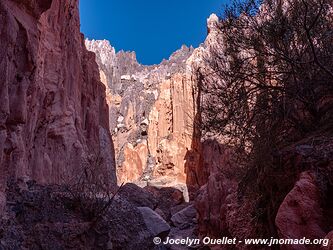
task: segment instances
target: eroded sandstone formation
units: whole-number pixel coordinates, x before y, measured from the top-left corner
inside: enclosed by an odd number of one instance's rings
[[[183,47],[170,56],[169,60],[163,60],[160,65],[146,66],[138,63],[134,52],[121,52],[116,53],[114,48],[106,41],[92,41],[86,40],[86,45],[88,49],[96,53],[97,62],[99,65],[101,78],[107,89],[107,97],[110,108],[110,117],[117,117],[110,121],[110,128],[112,132],[115,144],[117,164],[117,172],[118,182],[135,182],[141,185],[168,186],[177,186],[181,189],[186,188],[187,176],[188,169],[186,167],[191,160],[188,154],[191,154],[193,164],[199,164],[193,158],[199,159],[200,155],[193,148],[193,140],[199,140],[199,137],[194,138],[194,121],[198,112],[197,101],[198,93],[193,70],[193,48]]]
[[[199,233],[202,236],[210,235],[216,237],[223,235],[244,239],[251,237],[274,237],[284,239],[299,239],[303,237],[310,239],[332,238],[332,190],[332,142],[331,131],[326,130],[326,125],[331,127],[332,109],[332,103],[331,94],[321,93],[323,101],[316,103],[315,110],[323,110],[322,117],[318,118],[318,123],[311,133],[298,139],[288,147],[284,146],[273,152],[275,159],[273,169],[274,174],[265,172],[259,178],[254,172],[254,168],[250,168],[245,175],[242,168],[233,162],[233,150],[223,145],[224,140],[215,136],[216,141],[206,141],[202,143],[202,161],[200,173],[207,177],[207,183],[200,188],[195,202],[198,213]],[[206,42],[206,47],[202,47],[202,55],[210,57],[209,47],[220,41],[224,42],[227,36],[216,29],[219,21],[213,15],[210,19],[209,32]],[[305,245],[284,245],[279,249],[311,249]],[[259,21],[264,20],[269,20],[269,16],[265,11],[265,6],[261,6],[264,11],[257,17]],[[205,62],[199,61],[199,66],[209,73],[211,68]],[[261,182],[268,183],[267,190],[261,186],[261,190],[255,189],[256,185],[260,186]],[[241,244],[236,249],[253,249]],[[307,117],[301,117],[299,121],[306,122]],[[288,14],[288,6],[284,6],[284,11]],[[216,78],[216,81],[223,81],[223,79]],[[320,249],[317,244],[313,249]],[[223,50],[223,44],[218,47]],[[259,194],[260,198],[253,198]],[[214,36],[220,36],[219,40]],[[203,96],[201,101],[205,101]]]
[[[255,175],[239,176],[244,174],[234,160],[234,150],[223,144],[223,138],[207,138],[201,136],[198,124],[201,120],[200,107],[201,97],[196,72],[199,67],[210,73],[204,59],[211,56],[210,50],[219,41],[218,16],[212,15],[208,20],[208,35],[206,41],[197,49],[183,47],[158,65],[146,66],[138,63],[134,52],[118,52],[106,41],[84,41],[79,29],[78,0],[38,0],[32,1],[0,0],[0,76],[0,204],[5,205],[5,190],[9,179],[15,179],[6,191],[9,198],[5,208],[9,217],[0,221],[1,245],[26,248],[55,246],[100,248],[107,249],[126,247],[130,249],[146,246],[152,247],[152,238],[156,236],[185,237],[194,237],[194,228],[198,225],[198,233],[201,238],[207,235],[214,237],[229,236],[241,239],[259,237],[268,228],[273,236],[284,238],[332,238],[333,230],[332,177],[333,141],[329,134],[330,127],[324,129],[328,135],[321,136],[322,130],[300,140],[284,150],[276,153],[280,158],[277,173],[271,181],[277,183],[267,196],[258,198],[254,189],[250,196],[245,196],[243,185],[268,180],[267,176],[257,180],[250,180]],[[108,184],[116,184],[116,171],[119,183],[131,181],[146,188],[142,189],[130,183],[120,190],[106,217],[101,219],[97,230],[91,230],[88,220],[71,206],[63,206],[68,200],[62,187],[43,186],[27,180],[31,179],[43,184],[57,184],[75,179],[82,163],[94,156],[102,157],[103,164],[100,174]],[[323,98],[317,110],[325,110],[327,122],[332,114],[332,98]],[[277,211],[266,209],[265,204],[277,207]],[[285,249],[302,249],[298,246],[285,246]],[[110,131],[115,141],[115,156],[113,148]],[[183,198],[195,200],[186,204]],[[262,216],[266,211],[273,212],[268,216]],[[59,240],[53,235],[62,235]],[[60,234],[65,230],[69,235]],[[246,247],[238,245],[239,250]]]
[[[280,160],[283,167],[273,182],[284,184],[278,187],[277,195],[270,204],[271,197],[255,197],[256,190],[249,191],[254,197],[244,195],[244,186],[260,181],[266,181],[265,177],[259,180],[252,180],[251,170],[245,177],[243,166],[238,166],[234,160],[234,150],[224,144],[226,140],[216,136],[212,138],[202,137],[196,125],[201,122],[200,103],[206,98],[200,94],[196,72],[200,68],[207,76],[212,70],[205,59],[212,56],[211,50],[216,45],[223,49],[223,45],[219,44],[224,36],[219,29],[220,19],[214,13],[208,20],[208,35],[205,42],[195,50],[184,47],[159,65],[145,66],[138,63],[133,52],[116,52],[107,41],[86,41],[87,48],[95,53],[100,70],[101,79],[106,86],[111,117],[117,117],[110,124],[116,143],[118,182],[134,182],[141,185],[170,186],[189,189],[197,212],[198,232],[201,237],[208,235],[215,237],[223,235],[242,239],[267,235],[283,238],[297,238],[306,236],[310,238],[332,238],[332,221],[324,218],[331,218],[332,204],[329,200],[332,194],[332,185],[321,180],[331,181],[331,177],[323,177],[323,173],[315,172],[320,168],[326,175],[331,172],[330,144],[322,138],[311,138],[325,143],[322,149],[314,151],[309,142],[299,141],[288,152],[288,156]],[[296,176],[285,169],[310,169]],[[279,210],[264,207],[266,203]],[[245,248],[244,245],[237,245],[239,249]],[[260,223],[265,224],[259,229]],[[325,103],[329,108],[330,102]]]
[[[223,138],[215,137],[216,141],[207,140],[201,144],[202,163],[198,172],[206,176],[206,184],[200,187],[195,203],[198,214],[199,232],[201,236],[210,235],[216,237],[223,235],[234,237],[241,239],[263,235],[268,235],[283,239],[298,239],[304,237],[311,239],[332,238],[332,195],[332,140],[329,132],[323,136],[318,123],[317,131],[301,139],[291,146],[276,152],[275,174],[271,179],[268,173],[257,180],[251,170],[245,175],[240,167],[233,160],[233,150],[223,145]],[[202,56],[211,57],[209,48],[219,41],[223,41],[226,36],[217,29],[219,22],[218,17],[212,16],[209,20],[209,33],[204,47],[201,47]],[[325,110],[322,120],[332,116],[332,102],[330,97],[325,97],[325,103],[318,102],[316,110]],[[268,182],[274,180],[273,190],[254,190],[250,183]],[[281,249],[309,249],[309,246],[281,246]],[[199,67],[210,73],[210,66],[199,60]],[[256,201],[252,197],[260,192],[266,193],[266,197],[262,196]],[[270,17],[263,14],[255,18],[265,20]],[[248,185],[248,194],[244,195],[244,186]],[[248,249],[243,245],[237,245],[237,249]],[[221,43],[219,48],[224,49]],[[313,249],[320,248],[316,245]],[[284,11],[288,10],[286,5]],[[221,40],[216,39],[218,35]],[[277,211],[271,208],[276,207]],[[205,101],[203,96],[201,101]]]
[[[176,70],[164,75],[161,71],[162,65],[168,65],[173,59],[156,66],[144,66],[137,64],[134,53],[127,53],[128,59],[124,60],[124,52],[116,53],[106,41],[86,41],[88,48],[96,53],[101,75],[105,85],[109,87],[109,101],[113,107],[118,105],[118,109],[111,110],[119,119],[113,126],[115,140],[123,141],[117,145],[119,158],[118,169],[120,181],[137,182],[139,180],[146,181],[151,185],[163,184],[173,186],[186,183],[187,188],[191,189],[197,212],[199,236],[209,235],[216,237],[226,235],[242,239],[268,233],[273,236],[283,238],[300,238],[305,236],[309,238],[331,238],[332,224],[331,218],[332,205],[330,201],[332,185],[321,180],[325,179],[331,181],[332,177],[322,176],[331,172],[330,141],[323,138],[311,138],[314,140],[324,142],[322,148],[318,150],[302,140],[289,149],[288,157],[280,159],[284,169],[310,169],[310,171],[296,176],[283,169],[275,183],[283,183],[279,196],[273,199],[279,203],[271,205],[279,208],[276,213],[267,215],[270,221],[260,222],[267,207],[261,208],[263,201],[249,198],[244,195],[243,185],[251,184],[251,173],[244,177],[244,172],[233,160],[233,150],[224,145],[224,138],[200,139],[200,133],[196,134],[195,124],[200,121],[199,107],[204,98],[198,98],[198,83],[195,72],[199,68],[204,69],[208,75],[210,69],[203,58],[211,56],[210,49],[220,41],[216,36],[223,36],[218,29],[219,19],[215,14],[208,19],[208,35],[205,43],[187,54],[184,62],[177,60],[173,66],[180,65]],[[142,117],[134,124],[130,124],[131,118],[137,116],[139,109],[129,101],[124,101],[124,96],[139,92],[133,88],[139,86],[141,82],[146,83],[137,98],[141,104],[149,104]],[[112,52],[112,60],[105,60],[103,49]],[[141,137],[136,143],[131,143],[133,130]],[[110,80],[108,70],[112,69],[113,75],[118,75],[119,80]],[[123,65],[117,67],[117,57],[121,58],[121,62],[133,69],[131,71]],[[253,224],[253,220],[266,224],[258,231],[258,226]],[[190,108],[192,116],[185,116],[184,108]],[[116,73],[118,68],[126,68],[120,73]],[[288,246],[284,249],[298,249],[299,245],[294,248]],[[152,94],[152,99],[147,98],[147,93]],[[191,130],[186,127],[187,123],[191,124]],[[330,108],[330,102],[324,102]],[[243,245],[236,246],[242,250]],[[156,73],[153,78],[150,72]],[[124,85],[129,82],[129,87]],[[170,181],[171,177],[176,182]],[[124,88],[124,92],[118,90]]]
[[[185,202],[181,192],[177,189],[148,187],[144,189],[132,184],[128,184],[122,187],[117,194],[103,185],[103,191],[107,191],[109,199],[97,190],[93,183],[88,183],[88,191],[80,189],[78,196],[72,196],[77,179],[89,174],[82,166],[96,161],[90,170],[98,180],[104,179],[103,184],[116,185],[113,145],[108,123],[114,124],[111,130],[115,133],[124,133],[124,141],[128,140],[126,126],[138,126],[132,138],[142,140],[140,145],[128,144],[124,152],[128,168],[137,169],[138,173],[133,174],[134,178],[142,175],[141,168],[145,168],[149,158],[148,121],[151,107],[145,105],[141,98],[158,99],[158,92],[152,89],[152,95],[140,96],[143,92],[132,94],[121,85],[130,86],[131,76],[115,73],[115,78],[120,77],[119,86],[112,92],[100,82],[100,77],[105,82],[108,74],[99,73],[95,58],[95,54],[86,50],[80,28],[77,0],[23,1],[0,0],[1,63],[0,68],[1,77],[0,86],[0,178],[1,204],[5,216],[0,216],[0,248],[9,249],[71,249],[156,249],[152,239],[158,236],[164,238],[170,233],[178,237],[185,234],[192,238],[196,222],[194,207]],[[134,60],[134,54],[123,53],[116,60],[124,61],[124,71],[145,69]],[[113,96],[117,96],[124,117],[117,116],[109,117],[108,103],[116,112],[120,112]],[[183,48],[184,57],[191,49]],[[159,73],[155,73],[156,81],[159,82]],[[142,167],[134,165],[143,160]],[[171,103],[170,93],[166,101]],[[177,223],[172,224],[172,216]],[[111,94],[106,98],[105,91]],[[142,155],[148,158],[142,160]]]
[[[108,107],[105,98],[105,86],[100,82],[99,73],[94,54],[86,50],[84,43],[83,36],[80,32],[80,25],[77,0],[50,0],[26,1],[0,0],[0,16],[1,44],[0,55],[1,59],[0,70],[1,79],[0,84],[0,186],[3,192],[9,178],[26,180],[33,179],[40,183],[60,183],[68,181],[75,177],[83,161],[94,155],[98,155],[103,158],[103,169],[101,173],[106,179],[106,183],[115,184],[115,176],[113,146],[109,129]]]
[[[324,215],[324,209],[322,209],[321,192],[317,186],[315,173],[303,172],[300,177],[300,180],[298,180],[293,188],[286,197],[281,205],[276,218],[276,224],[281,238],[301,238],[306,236],[308,238],[323,238],[326,236],[325,229],[325,223],[327,222]],[[302,248],[298,246],[297,250]],[[306,249],[305,245],[302,249],[305,249]],[[292,250],[292,247],[288,248]]]

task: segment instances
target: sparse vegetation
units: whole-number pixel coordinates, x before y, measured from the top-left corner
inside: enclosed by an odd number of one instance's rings
[[[122,185],[116,190],[112,190],[109,184],[107,177],[103,168],[103,162],[104,160],[100,152],[96,152],[85,158],[79,170],[74,176],[73,180],[70,180],[66,185],[67,195],[70,199],[69,205],[73,207],[73,209],[78,209],[80,213],[84,216],[87,221],[91,222],[91,226],[94,226],[108,211],[116,194],[121,189]]]
[[[249,168],[240,185],[240,194],[249,191],[257,200],[257,214],[253,216],[265,227],[270,235],[274,234],[274,218],[278,207],[300,169],[285,169],[280,160],[280,150],[320,129],[332,128],[333,122],[332,117],[327,115],[327,111],[331,109],[327,101],[333,95],[333,27],[332,2],[325,0],[306,0],[283,1],[268,0],[264,1],[249,0],[247,1],[236,1],[227,8],[217,28],[220,33],[217,43],[212,47],[210,56],[206,58],[207,68],[200,68],[198,72],[202,97],[201,106],[203,129],[205,133],[221,136],[227,144],[237,149],[240,154],[239,163]]]

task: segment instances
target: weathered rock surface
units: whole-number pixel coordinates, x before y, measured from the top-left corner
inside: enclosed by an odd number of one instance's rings
[[[41,183],[60,183],[73,177],[80,168],[82,160],[92,154],[98,154],[104,158],[102,175],[107,183],[115,183],[115,176],[113,146],[109,130],[108,108],[105,99],[105,88],[100,81],[98,68],[95,62],[94,54],[86,50],[80,26],[77,0],[62,1],[58,0],[17,1],[7,0],[0,0],[0,16],[1,44],[0,55],[1,59],[0,68],[1,79],[0,85],[0,189],[3,193],[9,176],[18,179],[33,179]]]
[[[242,189],[239,176],[244,174],[240,166],[236,166],[233,161],[233,150],[223,145],[223,138],[214,138],[217,140],[201,140],[196,124],[200,122],[199,106],[205,99],[199,97],[195,72],[199,68],[206,70],[207,75],[212,73],[204,58],[210,56],[210,50],[219,42],[224,40],[218,28],[220,20],[214,13],[208,20],[208,35],[205,43],[195,50],[184,47],[159,65],[145,66],[138,63],[133,52],[116,52],[107,41],[86,41],[87,48],[95,53],[103,82],[107,88],[107,93],[111,116],[117,117],[111,121],[111,130],[115,138],[116,147],[118,182],[135,182],[143,186],[158,200],[160,195],[170,198],[153,208],[166,222],[179,227],[171,229],[170,235],[177,237],[193,235],[193,225],[184,230],[182,221],[186,221],[183,209],[188,205],[181,201],[176,205],[178,193],[174,192],[176,199],[170,196],[174,189],[162,189],[167,186],[181,190],[185,199],[195,199],[194,206],[197,212],[199,236],[211,235],[217,238],[223,235],[235,237],[241,239],[259,236],[253,222],[266,224],[263,234],[271,233],[276,236],[276,228],[281,238],[300,238],[303,234],[311,237],[322,238],[332,230],[332,219],[324,220],[332,217],[332,204],[327,198],[332,196],[332,185],[317,180],[324,179],[331,183],[331,165],[332,157],[329,143],[323,142],[324,147],[316,153],[310,143],[297,145],[290,153],[289,160],[282,157],[283,167],[295,169],[312,170],[304,173],[295,185],[295,177],[282,175],[275,178],[284,184],[272,189],[281,190],[281,196],[273,201],[280,200],[269,208],[265,207],[269,195],[256,200],[245,196]],[[276,212],[272,207],[278,208],[281,203],[274,225],[274,219]],[[315,215],[306,214],[310,209]],[[241,249],[246,246],[237,245]],[[250,173],[246,178],[252,178]],[[268,190],[272,193],[279,191]],[[262,219],[269,217],[269,221]],[[276,152],[277,156],[282,152]],[[250,183],[250,179],[244,181]]]
[[[150,192],[144,190],[136,185],[132,183],[128,183],[123,186],[119,192],[120,195],[130,201],[130,202],[138,207],[148,207],[154,210],[158,205],[158,199],[159,197],[154,196],[154,194]]]
[[[26,191],[21,189],[15,184],[10,184],[7,190],[8,201],[6,209],[8,215],[0,220],[0,247],[4,249],[118,249],[154,249],[153,237],[157,235],[161,236],[168,232],[171,228],[154,211],[150,210],[142,217],[142,209],[137,208],[137,206],[119,193],[108,208],[106,212],[93,227],[91,219],[87,218],[83,210],[76,209],[77,201],[72,199],[68,196],[67,189],[59,186],[46,186],[38,185],[33,182],[28,182]]]
[[[184,228],[190,227],[196,220],[196,216],[197,212],[194,206],[192,205],[189,206],[174,214],[171,218],[172,223],[177,227]]]
[[[87,214],[85,210],[79,208],[91,202],[89,198],[78,201],[73,197],[66,187],[57,185],[40,185],[33,181],[28,181],[23,189],[18,182],[9,182],[7,190],[6,216],[0,219],[0,248],[7,249],[126,249],[170,249],[163,246],[154,246],[153,237],[159,237],[163,239],[168,236],[174,239],[178,238],[195,237],[194,230],[197,222],[193,220],[193,208],[190,204],[174,202],[170,198],[165,200],[167,189],[160,192],[157,188],[153,194],[148,190],[135,187],[133,183],[125,185],[115,196],[111,204],[99,219],[95,220],[97,214]],[[170,206],[164,206],[164,213],[171,213],[177,205],[190,208],[180,213],[187,215],[183,217],[189,224],[192,219],[191,225],[182,223],[176,226],[160,216],[158,207],[151,208],[144,205],[150,203],[156,198],[157,204],[168,203]],[[140,200],[140,204],[128,193],[134,190],[133,195],[147,198]],[[107,201],[97,200],[104,206]]]
[[[330,232],[330,233],[326,235],[325,239],[330,241],[327,243],[329,244],[327,244],[321,247],[323,248],[320,249],[326,250],[333,249],[333,231]]]
[[[193,138],[192,118],[197,112],[195,108],[196,93],[186,61],[194,49],[183,47],[167,60],[156,66],[143,66],[136,61],[134,53],[121,52],[117,54],[108,46],[104,57],[96,57],[98,64],[107,66],[98,70],[94,54],[86,50],[80,28],[77,0],[29,1],[0,0],[1,57],[0,72],[2,76],[0,90],[0,195],[2,206],[6,213],[0,224],[1,247],[8,249],[28,248],[67,249],[144,249],[154,249],[152,238],[157,235],[167,235],[171,216],[186,206],[182,192],[186,189],[185,161],[187,151],[191,149]],[[113,147],[109,129],[109,122],[117,145],[116,150],[120,167],[118,171],[120,182],[141,181],[147,183],[153,179],[161,188],[148,187],[143,190],[130,184],[124,187],[114,200],[106,217],[101,219],[95,229],[91,230],[91,223],[85,216],[68,204],[61,186],[50,186],[75,179],[83,162],[97,156],[103,159],[102,170],[97,175],[111,185],[116,183]],[[156,217],[161,222],[156,229]],[[10,185],[6,188],[9,179],[14,180]],[[172,226],[173,232],[181,230]],[[177,188],[168,188],[164,186],[173,186]]]
[[[278,233],[281,238],[299,238],[306,237],[312,239],[318,239],[329,238],[333,227],[332,212],[333,214],[332,191],[332,160],[333,152],[332,137],[315,136],[303,140],[285,152],[288,160],[287,163],[289,167],[292,164],[299,168],[306,169],[301,174],[282,202],[278,210],[275,221]],[[305,246],[289,246],[282,249],[309,249]],[[312,249],[319,249],[319,245],[317,247]]]
[[[151,233],[154,236],[158,236],[162,238],[165,238],[168,234],[170,230],[170,227],[161,216],[148,207],[138,207],[139,211],[140,211],[147,228]]]
[[[283,197],[275,206],[281,204],[274,223],[274,218],[277,211],[270,211],[267,217],[272,217],[272,221],[261,221],[266,226],[273,236],[277,229],[280,238],[301,238],[306,236],[310,238],[324,238],[332,229],[332,202],[332,140],[329,132],[322,137],[320,129],[316,135],[303,140],[294,145],[293,149],[289,149],[288,157],[282,157],[283,152],[276,152],[282,165],[286,169],[277,172],[275,179],[277,187],[273,187],[283,193],[288,194],[283,201]],[[198,231],[200,236],[210,235],[216,237],[227,235],[241,239],[252,237],[257,237],[264,231],[263,226],[260,233],[253,223],[253,219],[260,222],[263,209],[259,209],[262,205],[258,202],[251,199],[251,195],[245,197],[242,188],[243,182],[250,183],[251,174],[244,176],[243,170],[233,162],[233,151],[223,145],[223,138],[215,138],[216,141],[206,140],[200,143],[200,147],[191,147],[200,149],[200,164],[189,173],[187,179],[196,179],[187,183],[198,183],[199,190],[195,199],[195,204],[198,214]],[[210,56],[210,49],[218,40],[215,36],[222,36],[217,29],[219,20],[214,14],[208,20],[209,33],[204,45],[194,50],[190,59],[195,67],[200,67],[210,73],[202,58]],[[288,173],[291,168],[301,172],[307,170],[296,184],[292,173]],[[243,244],[236,247],[240,249],[247,248]],[[262,181],[266,181],[270,177],[264,176]],[[289,249],[303,249],[297,246]],[[331,112],[327,111],[327,115],[331,117]],[[199,100],[204,102],[204,96]],[[327,108],[331,105],[326,102]],[[264,199],[270,199],[269,195]]]
[[[204,143],[203,150],[204,159],[203,160],[203,164],[204,168],[209,174],[206,184],[201,187],[197,195],[195,206],[198,212],[199,231],[200,235],[209,235],[217,237],[220,235],[229,235],[229,230],[228,226],[227,213],[231,201],[230,197],[237,189],[237,182],[235,176],[236,168],[232,161],[232,157],[231,150],[215,141],[208,140]]]
[[[306,237],[310,239],[319,238],[324,238],[327,234],[323,231],[326,220],[325,220],[321,203],[320,191],[317,185],[314,174],[307,172],[301,173],[301,175],[299,180],[283,201],[276,217],[276,224],[280,237],[286,239],[299,239],[303,237]],[[291,246],[285,249],[306,249],[306,246],[295,246]]]
[[[134,52],[115,51],[108,41],[84,41],[79,29],[78,0],[38,0],[32,1],[0,0],[0,73],[1,77],[0,88],[0,204],[7,214],[0,222],[0,248],[9,249],[62,249],[154,249],[152,237],[196,238],[195,233],[202,237],[207,235],[219,238],[223,235],[241,239],[259,236],[253,223],[261,223],[260,203],[243,196],[239,189],[239,170],[233,161],[233,151],[223,145],[223,141],[213,140],[201,141],[197,126],[200,121],[199,107],[202,100],[197,85],[196,70],[200,67],[208,71],[204,59],[217,41],[219,18],[212,14],[208,20],[208,35],[205,43],[196,49],[183,47],[158,65],[146,66],[138,63]],[[288,183],[284,182],[285,175],[276,177],[288,190],[280,206],[274,222],[269,221],[272,233],[276,229],[280,238],[332,238],[333,221],[332,182],[332,138],[315,136],[307,142],[300,142],[289,153],[287,160],[281,157],[283,167],[296,169],[302,173],[298,181],[288,177]],[[125,185],[116,196],[106,216],[101,219],[93,230],[84,215],[69,205],[61,187],[37,185],[26,180],[32,179],[43,184],[58,184],[75,178],[83,160],[88,159],[94,154],[103,158],[102,170],[97,175],[111,185],[116,183],[116,170],[119,183],[135,182],[144,189],[132,184]],[[331,99],[324,99],[320,105],[330,117]],[[110,130],[114,137],[117,162],[115,164]],[[10,178],[20,185],[10,184],[6,191],[6,184]],[[291,246],[284,249],[302,249],[302,246]],[[238,245],[239,250],[246,247]],[[195,201],[187,203],[190,198]]]
[[[86,40],[86,45],[88,49],[96,53],[97,62],[99,65],[101,78],[107,88],[107,96],[110,107],[110,116],[118,119],[110,121],[110,128],[112,132],[115,144],[117,164],[117,172],[118,182],[145,182],[151,185],[180,187],[186,190],[187,174],[186,163],[190,161],[188,154],[192,151],[192,156],[199,160],[199,153],[192,149],[194,130],[194,120],[197,114],[197,94],[196,84],[193,80],[193,75],[190,57],[193,52],[193,48],[183,47],[170,56],[169,60],[163,60],[160,65],[146,66],[137,63],[134,52],[120,52],[116,53],[114,48],[106,41],[92,41]],[[192,160],[193,165],[199,163]]]
[[[195,205],[199,213],[199,224],[203,233],[223,231],[220,218],[221,210],[226,211],[226,197],[236,188],[233,180],[228,181],[229,176],[225,176],[220,173],[222,168],[231,168],[226,171],[234,171],[230,165],[230,152],[218,144],[208,142],[203,145],[200,140],[200,133],[197,127],[200,120],[199,108],[200,104],[196,75],[196,69],[204,65],[204,57],[208,55],[210,46],[214,45],[216,33],[217,15],[212,15],[207,21],[209,33],[205,43],[195,50],[184,46],[173,54],[168,60],[163,60],[160,65],[145,66],[138,63],[133,52],[116,52],[108,41],[92,41],[86,40],[86,47],[95,53],[100,72],[101,78],[107,89],[107,97],[110,108],[110,117],[117,117],[110,121],[111,128],[115,144],[118,183],[127,182],[134,182],[143,187],[147,185],[149,192],[154,193],[158,196],[163,193],[165,199],[155,209],[167,222],[171,222],[172,216],[184,208],[180,206],[177,211],[176,204],[165,200],[169,197],[170,188],[163,191],[163,187],[171,187],[181,190],[186,201],[196,198],[196,192],[201,188],[198,201]],[[182,233],[177,229],[178,234],[193,235],[193,223],[190,229]],[[155,192],[153,187],[157,187],[159,192]],[[175,213],[170,214],[172,206]],[[176,235],[174,229],[171,234]],[[220,191],[224,192],[221,197]]]

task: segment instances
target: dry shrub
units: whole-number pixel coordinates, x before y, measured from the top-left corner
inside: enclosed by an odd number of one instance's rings
[[[80,214],[93,225],[107,213],[110,206],[111,206],[116,194],[118,193],[122,186],[122,185],[116,190],[110,186],[110,183],[104,165],[104,160],[100,152],[95,152],[84,159],[80,169],[75,171],[75,174],[71,180],[66,182],[67,197],[69,197],[69,205]]]
[[[320,128],[333,126],[333,115],[328,115],[328,111],[333,109],[330,100],[333,95],[333,27],[332,2],[327,0],[268,0],[264,1],[249,0],[245,1],[235,1],[226,10],[216,28],[218,32],[217,42],[211,49],[209,57],[205,58],[207,67],[199,68],[197,77],[200,81],[202,124],[202,129],[205,133],[223,137],[227,144],[237,149],[239,164],[247,166],[248,170],[240,184],[240,191],[257,197],[257,211],[263,211],[255,218],[266,224],[267,234],[274,235],[274,218],[281,201],[290,187],[289,181],[298,173],[299,169],[285,169],[279,153],[284,148],[307,136]]]

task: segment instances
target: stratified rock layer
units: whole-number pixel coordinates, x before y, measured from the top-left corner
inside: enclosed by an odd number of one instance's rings
[[[85,49],[83,36],[80,32],[80,26],[77,0],[52,0],[24,1],[0,0],[0,16],[1,44],[0,55],[1,59],[0,68],[1,79],[0,84],[0,180],[1,191],[5,189],[8,178],[34,179],[41,183],[59,183],[71,179],[80,170],[81,160],[87,158],[92,154],[97,154],[103,157],[103,175],[109,183],[115,183],[114,158],[112,141],[109,131],[109,121],[107,104],[105,100],[105,88],[99,79],[99,73],[94,54]]]

